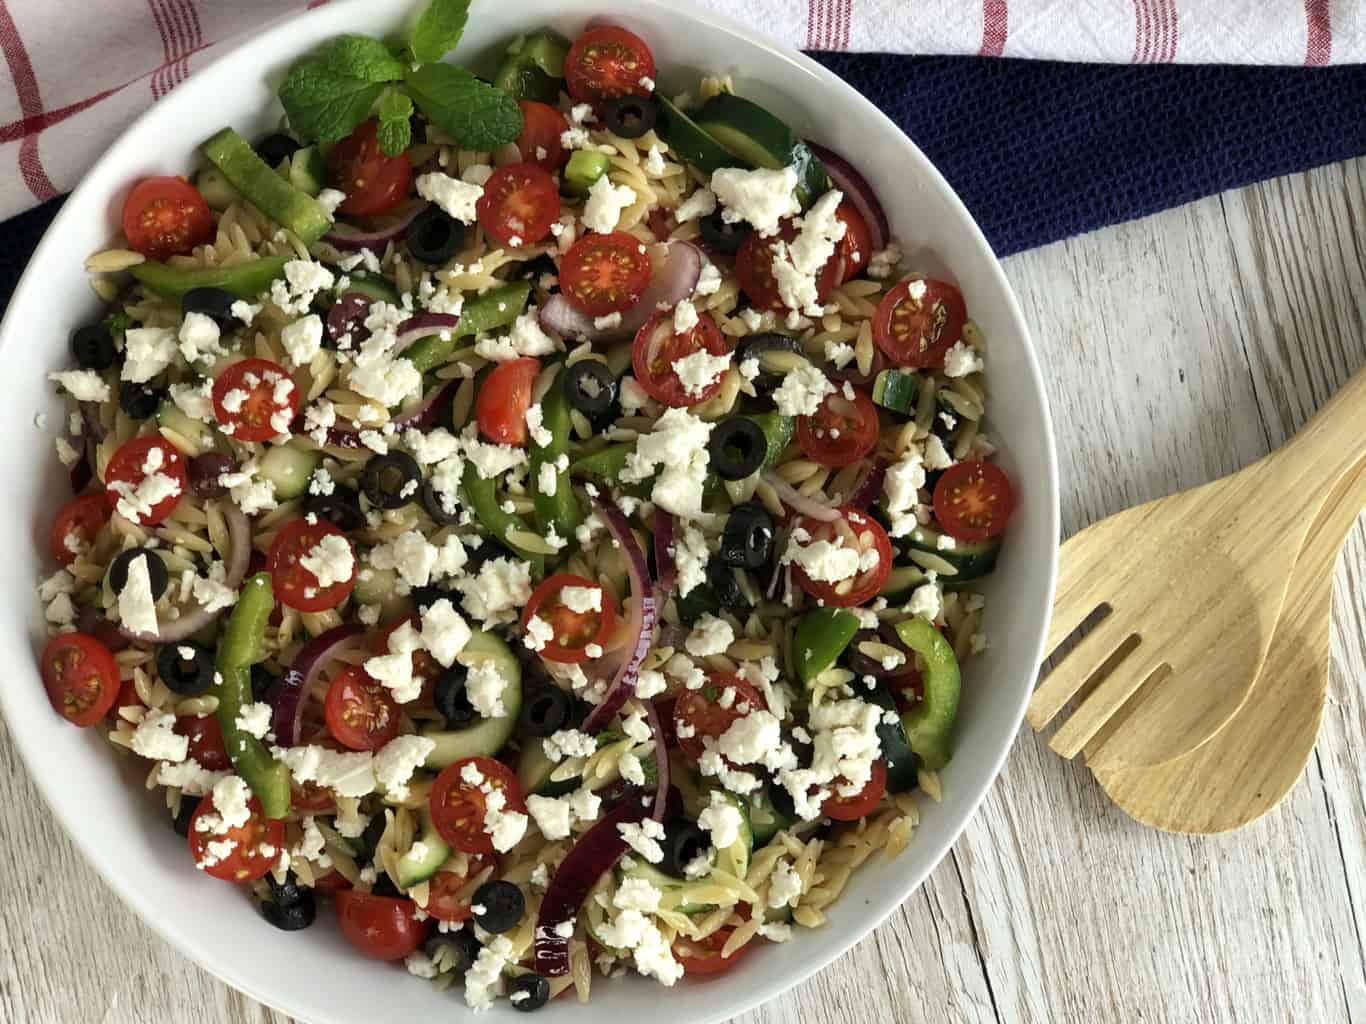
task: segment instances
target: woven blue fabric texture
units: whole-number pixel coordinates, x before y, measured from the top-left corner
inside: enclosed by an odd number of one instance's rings
[[[1314,69],[1195,66],[1118,66],[969,58],[912,58],[898,55],[814,54],[817,59],[850,82],[887,113],[920,145],[960,194],[999,254],[1005,255],[1180,204],[1236,186],[1366,154],[1366,66]],[[40,236],[61,203],[59,198],[0,226],[0,303],[5,303]]]

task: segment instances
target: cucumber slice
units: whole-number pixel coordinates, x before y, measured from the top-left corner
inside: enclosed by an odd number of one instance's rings
[[[563,38],[548,30],[543,30],[528,37],[520,36],[513,41],[493,81],[496,87],[519,100],[532,100],[554,105],[563,86],[564,64],[569,45]]]
[[[233,203],[242,199],[241,194],[227,179],[218,167],[210,164],[197,171],[194,184],[210,208],[219,211],[225,210]]]
[[[570,157],[565,167],[564,174],[565,185],[571,193],[585,197],[594,185],[607,174],[610,167],[610,158],[607,154],[588,150],[577,150]]]
[[[177,447],[183,447],[190,456],[200,455],[206,448],[205,437],[207,430],[206,425],[189,417],[180,410],[170,398],[165,398],[159,405],[155,415],[159,427],[175,433],[177,442],[184,441]]]
[[[317,147],[309,146],[297,150],[289,160],[288,179],[292,185],[309,196],[316,197],[326,185],[326,161]]]
[[[383,604],[398,596],[396,590],[398,579],[396,571],[391,569],[380,569],[366,566],[357,576],[353,592],[354,599],[361,604]]]
[[[401,303],[401,297],[395,285],[387,278],[381,274],[363,270],[359,270],[349,274],[349,283],[344,293],[357,293],[375,302],[385,302],[396,306]]]
[[[785,416],[777,412],[768,412],[749,416],[763,431],[767,444],[767,453],[761,469],[771,469],[776,465],[794,435],[796,422],[795,417]]]
[[[716,868],[742,880],[747,876],[754,845],[754,835],[751,821],[745,803],[737,796],[727,791],[720,791],[725,798],[736,807],[741,816],[740,835],[736,842],[717,852]]]
[[[920,388],[920,379],[917,374],[898,370],[882,370],[876,377],[872,392],[872,398],[875,403],[892,411],[909,415],[915,410]]]
[[[494,663],[505,684],[500,697],[506,713],[502,717],[483,719],[475,725],[459,730],[424,729],[421,733],[436,742],[436,746],[424,765],[429,769],[438,770],[460,759],[475,756],[495,756],[505,745],[515,729],[522,702],[521,666],[515,655],[504,641],[492,633],[476,631],[457,658],[458,663],[468,668],[488,662]]]
[[[821,161],[787,124],[757,104],[732,94],[722,93],[707,102],[697,114],[696,125],[728,152],[748,165],[777,170],[791,165],[797,172],[797,196],[804,209],[830,188],[830,180]]]
[[[688,164],[707,174],[724,167],[735,165],[735,158],[682,111],[659,92],[654,97],[660,108],[656,131],[672,150]]]
[[[886,763],[888,791],[895,793],[907,791],[916,788],[920,761],[912,749],[894,700],[885,682],[880,682],[866,698],[870,702],[897,714],[895,722],[882,721],[876,728],[883,759]]]
[[[550,797],[563,796],[576,790],[582,781],[581,769],[584,762],[579,758],[569,758],[559,763],[549,760],[544,751],[544,739],[532,738],[525,742],[520,753],[517,766],[517,774],[524,793]]]
[[[880,592],[880,596],[886,599],[889,605],[908,601],[915,588],[927,582],[928,577],[924,569],[915,565],[894,566]]]
[[[776,808],[771,795],[771,784],[764,786],[750,795],[746,802],[746,810],[750,824],[755,848],[765,846],[780,830],[790,827],[794,820],[785,816]]]
[[[319,453],[286,446],[270,447],[260,460],[259,473],[273,484],[277,498],[286,500],[298,497],[307,491],[310,478],[320,462]]]
[[[957,569],[956,576],[940,578],[945,585],[957,585],[986,576],[994,570],[1001,545],[999,537],[973,543],[955,540],[952,548],[939,548],[939,540],[942,534],[922,525],[913,531],[908,540],[909,547],[936,555]]]
[[[224,128],[201,145],[201,152],[219,168],[230,183],[268,217],[294,233],[308,246],[317,241],[331,226],[332,218],[316,200],[283,179],[257,155],[250,143],[230,128]]]
[[[403,888],[409,888],[429,879],[435,875],[451,854],[451,849],[434,827],[429,809],[425,806],[420,809],[420,828],[419,837],[412,848],[398,861],[396,883]]]
[[[581,907],[579,917],[589,935],[605,950],[617,957],[625,956],[626,952],[605,942],[602,937],[602,929],[607,923],[609,915],[608,910],[603,904],[607,899],[607,894],[614,886],[618,876],[613,872],[604,872],[602,876],[589,892]]]

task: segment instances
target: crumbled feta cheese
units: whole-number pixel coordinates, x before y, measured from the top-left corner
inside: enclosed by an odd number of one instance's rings
[[[128,328],[124,336],[125,346],[124,351],[125,359],[121,375],[123,380],[138,383],[148,382],[165,370],[174,359],[177,351],[177,331],[163,327]]]
[[[698,350],[676,360],[672,364],[673,371],[689,396],[700,398],[715,384],[717,377],[729,368],[731,361],[731,355],[728,351],[718,355],[714,355],[705,349]]]
[[[685,525],[681,532],[676,535],[674,554],[677,576],[677,585],[679,596],[686,597],[695,587],[705,583],[706,566],[710,556],[705,537],[701,531],[690,525]]]
[[[695,623],[685,642],[685,650],[695,657],[704,657],[724,653],[735,638],[733,627],[729,622],[710,613],[703,613]]]
[[[472,633],[469,626],[448,598],[441,598],[431,604],[421,616],[421,637],[426,648],[443,667],[450,668],[471,637]]]
[[[944,363],[944,371],[947,376],[953,378],[963,377],[983,370],[984,362],[972,347],[960,340],[954,343],[945,354]]]
[[[834,386],[820,369],[808,362],[802,362],[785,374],[782,382],[774,393],[774,401],[778,411],[785,416],[814,415],[826,397],[835,392]]]
[[[238,728],[257,739],[263,739],[270,730],[273,713],[272,705],[262,702],[255,702],[244,705],[241,709],[235,723]]]
[[[319,291],[332,287],[335,282],[334,275],[324,265],[308,260],[289,260],[284,267],[284,279],[273,281],[270,292],[271,298],[284,314],[299,316],[307,314]]]
[[[193,362],[201,358],[222,355],[224,350],[220,342],[220,329],[216,321],[202,312],[192,311],[185,314],[178,332],[179,349],[186,362]]]
[[[603,592],[601,587],[595,586],[566,586],[561,589],[559,595],[560,602],[567,608],[577,614],[585,614],[591,611],[601,611]]]
[[[615,186],[605,174],[597,180],[590,189],[584,208],[582,218],[583,223],[589,230],[602,233],[610,233],[617,228],[622,211],[638,201],[637,193],[628,185]]]
[[[876,280],[885,280],[891,277],[902,259],[902,252],[899,246],[894,242],[890,242],[886,248],[873,252],[867,270],[868,276]]]
[[[174,714],[155,709],[149,709],[133,733],[131,740],[131,749],[137,754],[148,759],[178,764],[186,759],[188,752],[188,738],[173,731],[177,720]],[[139,560],[135,565],[143,564]]]
[[[244,300],[237,300],[230,305],[230,314],[246,326],[250,326],[263,307],[260,303],[250,303]]]
[[[659,841],[665,837],[665,831],[661,824],[650,819],[646,819],[639,823],[629,822],[618,822],[617,829],[629,847],[651,864],[659,864],[663,859],[663,851]]]
[[[308,365],[321,349],[323,326],[321,319],[317,314],[311,314],[286,325],[280,332],[281,341],[293,365],[299,367]]]
[[[417,768],[421,767],[436,746],[435,741],[427,737],[414,735],[401,735],[393,738],[376,753],[373,760],[373,770],[377,785],[391,800],[399,801],[407,800],[409,793],[408,783]]]
[[[700,187],[689,196],[675,209],[675,218],[681,224],[696,219],[707,217],[714,213],[717,207],[717,196],[710,188]]]
[[[397,703],[406,704],[420,697],[423,684],[422,678],[413,675],[412,652],[423,649],[421,637],[410,622],[405,622],[387,636],[387,654],[368,658],[364,664],[365,671],[389,690]]]
[[[597,742],[594,737],[575,729],[558,730],[543,741],[543,748],[547,758],[556,764],[568,757],[589,757],[597,751]]]
[[[467,612],[488,627],[512,621],[519,618],[531,595],[529,563],[507,558],[497,558],[483,562],[477,575],[456,578],[454,585],[461,594]]]
[[[77,401],[88,402],[103,402],[109,400],[110,390],[108,385],[94,370],[74,370],[50,373],[47,377],[63,388]]]
[[[368,752],[339,752],[315,745],[286,748],[272,747],[272,754],[289,768],[295,780],[300,783],[311,783],[333,790],[338,796],[358,798],[374,792],[376,781],[372,755]]]
[[[485,718],[498,718],[505,717],[507,713],[502,698],[507,686],[508,682],[499,670],[496,662],[489,660],[479,662],[469,669],[466,685],[466,693],[472,706]]]
[[[317,588],[326,588],[352,580],[355,570],[355,558],[350,542],[342,534],[326,534],[300,560],[300,565],[315,576]]]
[[[464,997],[467,1005],[477,1011],[488,1010],[492,1005],[494,996],[501,991],[503,970],[516,959],[515,947],[505,935],[496,935],[482,947],[474,963],[466,972],[464,982]]]
[[[734,803],[719,791],[712,791],[709,805],[701,811],[697,820],[699,828],[709,833],[713,847],[719,850],[728,848],[739,840],[744,817]]]
[[[770,877],[770,885],[767,902],[769,907],[776,908],[795,906],[802,893],[803,886],[800,876],[785,857],[777,861]]]
[[[799,235],[789,243],[779,241],[773,244],[772,270],[780,298],[788,309],[801,311],[809,316],[821,316],[823,308],[818,298],[819,275],[835,253],[836,244],[844,237],[848,227],[835,213],[844,196],[839,190],[829,190],[797,222],[800,227]]]
[[[912,593],[906,609],[910,614],[923,616],[927,619],[933,620],[939,617],[941,611],[942,597],[939,586],[933,582],[928,582],[916,588]]]
[[[156,609],[150,581],[148,559],[159,556],[149,553],[135,558],[128,565],[125,583],[118,596],[119,619],[124,627],[139,634],[156,637],[159,630]]]
[[[484,192],[482,185],[460,180],[439,172],[432,172],[418,176],[415,183],[418,195],[434,203],[453,219],[465,224],[473,224],[477,219],[477,204]]]
[[[744,170],[736,168],[721,168],[712,175],[711,188],[723,208],[723,219],[727,224],[747,220],[762,238],[776,234],[783,219],[800,214],[801,208],[796,196],[797,174],[794,168],[786,167],[778,170],[770,169]]]
[[[701,501],[709,458],[707,443],[713,425],[692,415],[685,408],[669,408],[658,418],[651,433],[642,435],[637,439],[635,451],[629,455],[621,479],[623,483],[641,482],[652,475],[657,466],[660,470],[652,488],[651,499],[656,505],[686,520],[697,518],[701,513]]]

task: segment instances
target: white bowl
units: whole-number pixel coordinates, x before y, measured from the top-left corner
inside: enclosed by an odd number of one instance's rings
[[[253,136],[275,126],[280,116],[272,88],[291,61],[343,31],[382,35],[400,24],[415,0],[345,0],[286,22],[195,74],[128,129],[70,197],[33,257],[0,328],[0,433],[12,446],[5,460],[10,507],[0,522],[0,544],[12,560],[0,592],[0,662],[12,667],[0,696],[11,734],[52,811],[116,892],[168,941],[228,983],[266,1004],[313,1024],[360,1024],[396,1020],[451,1020],[466,1012],[458,993],[440,993],[393,967],[360,960],[340,936],[328,915],[305,934],[287,934],[265,925],[241,893],[194,870],[182,839],[172,833],[160,800],[142,789],[143,774],[91,730],[73,729],[51,711],[34,665],[45,634],[33,584],[48,571],[47,532],[53,513],[70,491],[53,455],[52,434],[65,414],[45,374],[68,366],[65,338],[97,310],[81,265],[86,255],[109,243],[117,229],[119,204],[131,182],[145,175],[186,173],[195,163],[194,145],[225,124]],[[1016,734],[1039,662],[1054,580],[1059,523],[1053,436],[1038,365],[1016,301],[987,243],[959,200],[919,150],[853,89],[807,58],[778,48],[721,18],[671,9],[656,0],[605,0],[578,6],[560,0],[478,1],[458,56],[485,63],[511,35],[547,23],[572,36],[591,18],[625,24],[649,41],[658,59],[662,88],[696,90],[697,72],[733,74],[741,92],[774,109],[803,132],[852,159],[878,190],[898,238],[931,251],[961,288],[988,341],[991,431],[1020,499],[997,572],[987,581],[989,649],[967,668],[955,758],[942,774],[944,802],[922,801],[923,820],[908,850],[890,864],[876,858],[859,870],[824,928],[754,952],[729,974],[703,984],[687,983],[665,996],[653,981],[596,979],[590,1005],[560,1001],[550,1011],[557,1020],[652,1019],[662,1005],[677,1024],[716,1021],[741,1013],[804,979],[861,939],[908,897],[947,852],[992,783]],[[42,411],[53,427],[36,431],[34,416]],[[502,1002],[493,1015],[511,1020],[512,1011]]]

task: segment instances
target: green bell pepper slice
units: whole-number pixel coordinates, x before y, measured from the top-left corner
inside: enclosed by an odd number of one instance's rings
[[[767,470],[775,466],[794,435],[796,422],[794,417],[782,415],[776,411],[747,416],[763,430],[766,441],[766,456],[761,468]]]
[[[530,528],[518,515],[505,511],[498,500],[495,480],[482,478],[474,465],[466,464],[462,484],[471,507],[480,523],[498,542],[531,564],[533,575],[538,577],[544,573],[545,555],[527,550],[508,538],[515,529],[531,532]]]
[[[955,653],[946,638],[924,617],[916,617],[899,622],[895,628],[901,641],[924,661],[923,684],[923,700],[902,715],[902,724],[912,749],[920,758],[926,770],[939,770],[949,761],[952,751],[952,734],[960,698],[961,676]]]
[[[422,338],[413,344],[404,354],[418,370],[425,373],[447,362],[457,347],[458,339],[484,333],[511,325],[524,310],[531,294],[531,282],[522,281],[493,289],[465,303],[462,309],[458,326],[447,332]]]
[[[332,225],[333,217],[314,197],[292,184],[262,160],[247,140],[230,128],[224,128],[202,144],[200,148],[205,157],[216,166],[233,186],[260,211],[299,237],[306,246],[315,243]]]
[[[201,287],[214,287],[223,289],[243,300],[252,300],[268,289],[273,281],[283,276],[286,257],[271,256],[223,267],[180,268],[149,260],[130,268],[131,275],[151,291],[166,298],[179,299],[189,290]]]
[[[537,525],[543,536],[553,527],[558,536],[572,542],[575,530],[583,518],[582,510],[572,488],[569,469],[554,468],[557,460],[568,452],[571,425],[569,404],[558,378],[542,401],[542,427],[552,435],[549,443],[544,448],[529,440],[530,462],[529,478],[534,497]],[[547,464],[554,469],[556,486],[553,495],[542,494],[540,487],[540,473]]]
[[[843,608],[823,607],[809,612],[798,623],[793,634],[792,649],[796,662],[798,678],[808,689],[814,679],[835,664],[859,629],[860,623],[857,616]]]
[[[636,450],[636,444],[632,442],[620,442],[608,446],[592,454],[581,457],[572,463],[569,470],[570,474],[575,477],[590,477],[610,481],[616,481],[624,470],[629,455]]]
[[[289,814],[291,800],[291,779],[287,767],[273,757],[259,739],[242,729],[238,722],[243,707],[252,702],[251,666],[264,658],[264,634],[275,605],[270,574],[258,573],[246,581],[227,623],[218,647],[216,663],[218,677],[211,692],[218,698],[217,714],[226,750],[238,775],[243,779],[259,801],[266,817],[277,819]]]

